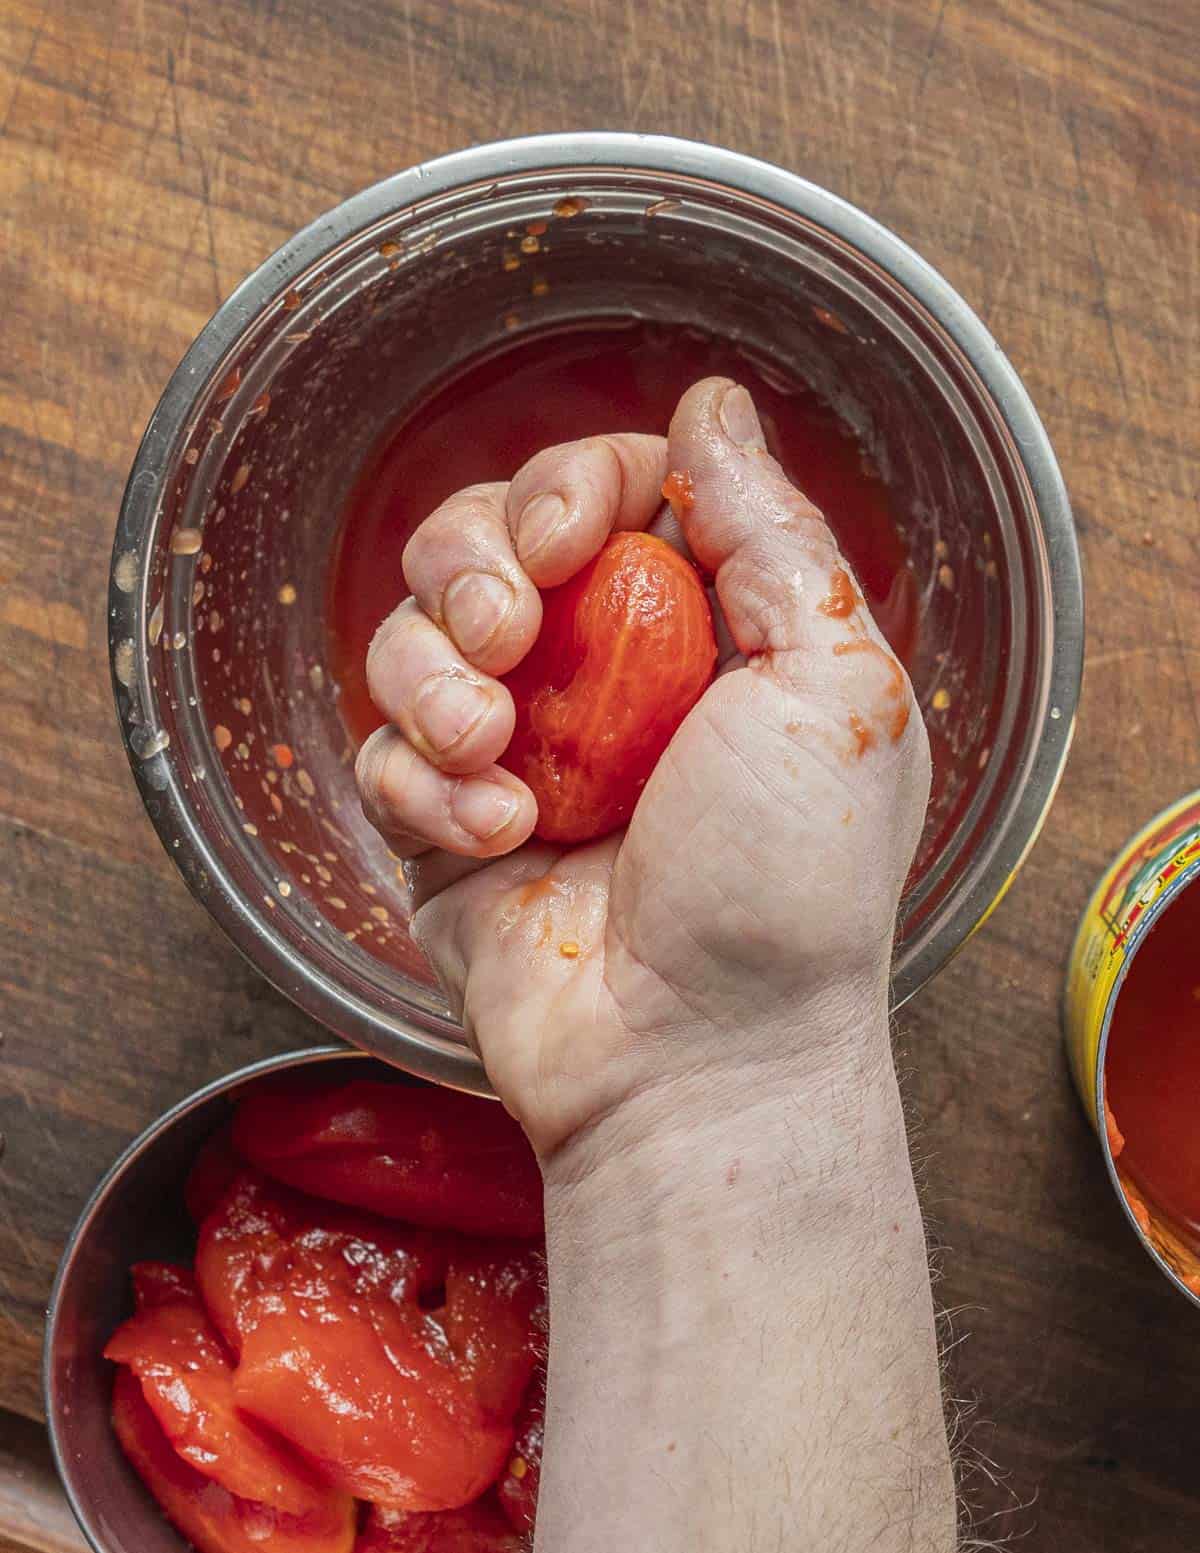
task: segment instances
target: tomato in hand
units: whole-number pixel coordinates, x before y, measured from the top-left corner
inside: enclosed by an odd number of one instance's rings
[[[234,1399],[234,1371],[228,1352],[204,1311],[189,1269],[163,1263],[141,1263],[132,1268],[137,1310],[110,1338],[103,1356],[127,1368],[140,1384],[146,1404],[177,1455],[205,1478],[213,1480],[239,1499],[253,1501],[297,1519],[314,1533],[313,1547],[336,1549],[346,1545],[344,1530],[354,1522],[351,1499],[326,1485],[287,1443],[238,1411]]]
[[[597,557],[567,582],[542,594],[543,620],[539,636],[525,659],[504,678],[516,705],[516,728],[500,763],[528,784],[538,803],[537,836],[548,842],[572,844],[593,840],[627,823],[643,787],[680,724],[711,681],[717,654],[711,609],[697,569],[662,540],[638,531],[612,536]]]
[[[544,1437],[546,1378],[545,1365],[541,1364],[533,1376],[516,1420],[516,1434],[512,1455],[497,1488],[497,1494],[501,1507],[514,1529],[522,1533],[532,1532],[535,1523]]]
[[[316,1090],[283,1084],[264,1085],[241,1100],[234,1123],[234,1145],[246,1160],[274,1178],[313,1194],[409,1223],[497,1237],[533,1238],[543,1233],[542,1180],[535,1157],[517,1123],[496,1103],[447,1089],[360,1080]]]
[[[514,1415],[535,1362],[543,1300],[540,1260],[532,1249],[436,1236],[314,1204],[247,1173],[202,1228],[197,1255],[197,1278],[214,1318],[240,1351],[233,1392],[239,1406],[299,1445],[330,1479],[350,1493],[391,1508],[426,1511],[457,1508],[477,1498],[498,1477],[512,1444]]]

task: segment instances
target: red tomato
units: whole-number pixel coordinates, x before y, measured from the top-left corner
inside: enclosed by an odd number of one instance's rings
[[[543,1232],[542,1181],[536,1159],[517,1123],[495,1102],[441,1088],[398,1085],[360,1080],[320,1091],[277,1083],[254,1091],[239,1104],[234,1127],[234,1145],[248,1161],[275,1178],[313,1194],[415,1224],[498,1237],[534,1238]]]
[[[199,1300],[193,1270],[184,1264],[146,1261],[134,1264],[130,1270],[136,1309],[140,1312],[162,1304],[178,1300]]]
[[[245,1338],[256,1330],[264,1308],[287,1283],[302,1278],[305,1264],[327,1262],[343,1281],[352,1277],[369,1287],[371,1279],[386,1286],[390,1297],[405,1305],[429,1298],[445,1284],[446,1253],[440,1238],[426,1231],[393,1224],[328,1203],[323,1203],[268,1180],[250,1167],[244,1167],[219,1204],[200,1227],[194,1274],[209,1315],[234,1355],[240,1356]]]
[[[234,1388],[237,1405],[299,1445],[330,1479],[349,1492],[390,1508],[425,1511],[456,1508],[480,1496],[499,1475],[513,1441],[513,1415],[535,1362],[543,1297],[538,1255],[529,1248],[438,1237],[314,1204],[249,1173],[202,1228],[197,1255],[198,1281],[215,1319],[241,1351]]]
[[[464,1240],[452,1251],[446,1274],[444,1306],[433,1314],[443,1329],[458,1372],[485,1417],[513,1422],[525,1394],[536,1362],[546,1349],[547,1312],[541,1255],[523,1246],[496,1242],[486,1247]]]
[[[522,1553],[525,1541],[514,1534],[508,1523],[489,1500],[485,1499],[457,1510],[424,1514],[372,1508],[355,1545],[355,1553]]]
[[[517,1417],[513,1453],[497,1488],[499,1502],[512,1526],[522,1534],[534,1530],[544,1438],[546,1370],[543,1363],[534,1374]]]
[[[205,1141],[195,1157],[184,1187],[185,1204],[192,1220],[198,1226],[218,1204],[233,1181],[245,1166],[235,1153],[232,1144],[232,1124],[228,1124]]]
[[[577,843],[595,839],[627,823],[643,787],[679,725],[711,681],[717,652],[710,606],[697,570],[662,540],[640,532],[613,535],[595,559],[567,583],[544,592],[542,631],[526,658],[504,678],[516,704],[516,731],[500,763],[530,785],[538,804],[537,836],[554,843]]]
[[[338,1528],[352,1516],[351,1499],[325,1485],[286,1443],[235,1409],[233,1368],[227,1350],[206,1315],[188,1270],[168,1264],[142,1263],[132,1269],[139,1311],[112,1334],[103,1356],[128,1368],[140,1383],[146,1403],[177,1454],[204,1477],[212,1479],[234,1495],[303,1519],[314,1527]]]
[[[201,1553],[350,1553],[355,1541],[355,1507],[349,1497],[338,1498],[339,1512],[332,1520],[311,1516],[293,1516],[261,1503],[239,1498],[178,1456],[147,1403],[141,1386],[130,1370],[123,1367],[117,1372],[112,1401],[112,1425],[123,1451],[171,1523]]]

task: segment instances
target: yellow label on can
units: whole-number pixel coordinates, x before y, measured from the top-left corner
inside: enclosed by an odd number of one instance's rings
[[[1071,953],[1063,1009],[1064,1032],[1075,1083],[1094,1125],[1101,1131],[1098,1109],[1098,1064],[1105,1019],[1133,937],[1161,896],[1194,864],[1200,863],[1200,792],[1193,793],[1162,812],[1130,840],[1102,878],[1084,912]]]

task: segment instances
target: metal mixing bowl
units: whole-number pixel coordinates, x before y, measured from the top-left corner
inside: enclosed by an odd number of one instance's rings
[[[1049,442],[1019,379],[984,327],[946,282],[905,245],[858,210],[792,174],[725,150],[668,139],[604,133],[557,135],[483,146],[415,168],[357,195],[297,235],[241,286],[199,336],[170,382],[137,454],[117,528],[110,593],[110,648],[120,725],[147,810],[192,890],[265,976],[333,1030],[414,1072],[484,1092],[487,1083],[407,933],[405,891],[394,861],[358,812],[348,743],[326,658],[324,604],[336,518],[355,474],[386,428],[452,367],[505,338],[582,319],[639,317],[693,325],[735,341],[759,370],[805,379],[855,427],[906,516],[908,545],[921,590],[922,642],[912,675],[929,723],[940,781],[899,927],[893,997],[900,1004],[945,962],[1000,898],[1040,828],[1067,756],[1082,666],[1082,588],[1069,504]],[[523,233],[542,222],[538,266],[548,285],[534,289],[519,253]],[[295,758],[284,770],[269,752],[284,743]]]
[[[100,1355],[111,1332],[132,1311],[129,1266],[141,1259],[191,1260],[196,1236],[184,1206],[181,1189],[200,1144],[229,1119],[238,1092],[263,1077],[287,1069],[310,1068],[332,1084],[368,1077],[398,1082],[414,1082],[360,1053],[332,1046],[281,1055],[243,1069],[196,1092],[169,1110],[128,1147],[96,1188],[68,1241],[49,1304],[44,1353],[45,1412],[55,1463],[73,1511],[95,1553],[183,1553],[188,1546],[166,1520],[124,1456],[108,1420],[115,1367]]]

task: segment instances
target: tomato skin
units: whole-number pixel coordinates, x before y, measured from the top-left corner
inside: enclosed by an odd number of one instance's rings
[[[517,1123],[496,1103],[446,1089],[356,1080],[336,1087],[315,1090],[282,1084],[264,1086],[246,1096],[238,1107],[233,1130],[234,1146],[246,1160],[274,1178],[318,1196],[409,1223],[495,1237],[535,1238],[543,1232],[543,1183],[534,1154]]]
[[[196,1269],[205,1300],[240,1355],[233,1389],[238,1406],[294,1442],[330,1480],[351,1494],[394,1509],[427,1511],[458,1508],[480,1496],[502,1471],[512,1444],[514,1415],[537,1357],[543,1290],[540,1256],[532,1246],[433,1235],[309,1201],[248,1171],[202,1228]]]
[[[124,1453],[168,1519],[199,1553],[351,1553],[355,1539],[356,1508],[348,1497],[338,1499],[336,1512],[326,1525],[314,1516],[292,1516],[263,1504],[239,1498],[178,1456],[146,1401],[141,1385],[128,1367],[120,1367],[114,1385],[111,1412],[112,1426]]]
[[[523,1553],[524,1539],[513,1534],[512,1528],[488,1498],[457,1510],[427,1514],[390,1511],[372,1507],[353,1553]]]
[[[535,1524],[544,1438],[546,1370],[543,1362],[535,1372],[516,1420],[516,1433],[512,1457],[497,1487],[497,1496],[501,1507],[514,1529],[523,1534],[532,1533]]]
[[[645,784],[675,732],[712,679],[717,653],[711,609],[697,569],[662,540],[643,533],[621,533],[610,538],[597,557],[566,583],[542,593],[543,619],[539,636],[527,656],[504,679],[516,707],[516,728],[500,763],[528,784],[538,802],[537,836],[550,843],[573,844],[593,840],[627,823]]]

